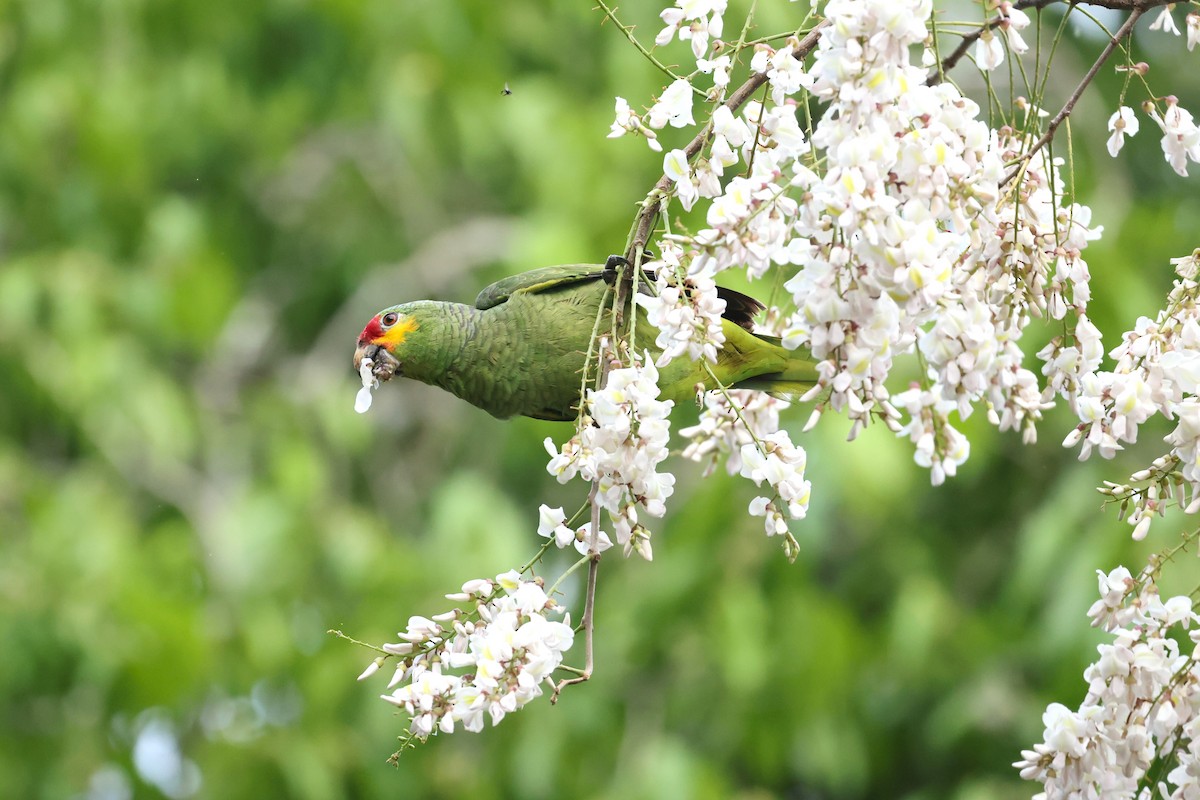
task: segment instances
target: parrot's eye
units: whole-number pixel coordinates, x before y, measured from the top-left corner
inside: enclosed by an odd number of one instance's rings
[[[384,328],[390,328],[398,321],[398,314],[395,312],[389,312],[382,317],[381,322]]]

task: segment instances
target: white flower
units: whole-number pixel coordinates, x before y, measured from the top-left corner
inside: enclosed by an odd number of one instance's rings
[[[1132,613],[1126,613],[1125,598],[1135,586],[1131,573],[1124,567],[1118,567],[1108,574],[1098,570],[1100,599],[1095,602],[1087,613],[1094,627],[1101,627],[1110,632],[1129,623],[1132,618]]]
[[[1004,45],[1001,39],[995,36],[991,30],[984,30],[976,42],[975,53],[976,62],[983,71],[990,71],[1001,65],[1004,60]]]
[[[655,39],[656,46],[664,46],[672,41],[676,34],[680,25],[684,18],[684,13],[681,9],[675,8],[669,8],[664,10],[660,13],[660,17],[666,26],[659,32]]]
[[[538,535],[547,538],[553,539],[558,547],[562,548],[575,543],[575,532],[565,525],[566,517],[561,507],[552,509],[543,504],[539,509],[539,518]]]
[[[1110,118],[1108,122],[1108,130],[1113,133],[1108,140],[1107,145],[1110,155],[1115,157],[1123,146],[1125,136],[1133,136],[1139,131],[1139,123],[1132,108],[1121,106]]]
[[[713,113],[712,117],[713,131],[716,136],[724,138],[732,148],[740,148],[752,139],[750,128],[744,119],[735,117],[727,106],[721,104]]]
[[[672,83],[663,93],[647,114],[646,123],[651,129],[657,130],[669,125],[679,128],[695,124],[692,111],[693,91],[690,83],[685,79],[680,78]]]
[[[673,181],[678,182],[686,179],[690,177],[691,171],[689,163],[685,152],[680,149],[673,149],[664,155],[664,174]]]
[[[661,152],[662,146],[657,140],[657,134],[645,126],[640,117],[633,113],[627,101],[623,98],[618,96],[615,102],[616,117],[610,128],[609,138],[619,138],[629,132],[638,133],[646,138],[648,146],[653,150]]]
[[[1194,280],[1200,272],[1200,248],[1196,248],[1192,253],[1187,256],[1178,258],[1170,259],[1170,262],[1175,268],[1176,273],[1182,278],[1189,280]]]
[[[615,138],[623,136],[625,133],[636,128],[636,126],[633,121],[635,116],[627,101],[623,98],[618,96],[615,102],[615,108],[616,116],[614,121],[611,126],[609,138]]]
[[[573,541],[575,549],[582,555],[586,555],[590,552],[591,540],[591,523],[587,522],[573,533]],[[605,531],[599,530],[596,539],[596,552],[602,553],[612,547],[613,543]]]
[[[721,90],[728,86],[730,79],[731,59],[730,55],[723,55],[717,58],[709,60],[701,58],[697,59],[697,67],[703,74],[712,74],[714,87]],[[727,111],[727,107],[722,106]]]
[[[1008,46],[1014,53],[1021,54],[1028,50],[1028,46],[1019,33],[1030,24],[1030,19],[1024,11],[1014,7],[1013,3],[1006,0],[999,4],[998,8],[1002,21],[999,27],[1006,37]]]
[[[497,585],[511,595],[523,584],[520,573],[515,570],[510,570],[506,572],[499,574],[494,578]]]
[[[1090,732],[1087,722],[1076,713],[1059,703],[1052,703],[1043,715],[1043,723],[1045,727],[1044,737],[1048,746],[1071,757],[1080,758],[1086,750],[1086,740]]]
[[[1160,118],[1155,110],[1151,115],[1164,131],[1161,145],[1166,159],[1180,176],[1187,176],[1187,161],[1200,161],[1200,131],[1194,123],[1192,114],[1178,105],[1177,99],[1169,96],[1166,100],[1166,110]]]
[[[355,403],[355,411],[360,414],[367,412],[372,404],[372,391],[380,387],[380,381],[373,375],[374,362],[369,358],[363,358],[360,364],[359,372],[363,387],[357,392]]]
[[[1174,3],[1168,3],[1162,10],[1150,26],[1150,30],[1162,30],[1178,36],[1180,32],[1176,25],[1171,12],[1174,10]]]
[[[1196,44],[1200,42],[1200,13],[1192,12],[1186,16],[1187,46],[1188,52],[1192,51]]]
[[[763,46],[757,49],[751,66],[755,71],[766,73],[768,82],[772,88],[772,101],[782,105],[787,97],[800,91],[808,81],[801,61],[792,56],[795,49],[791,43],[772,53]]]
[[[675,183],[675,193],[686,210],[690,210],[692,206],[699,197],[697,184],[692,177],[691,167],[683,150],[675,149],[667,153],[664,158],[664,174]]]

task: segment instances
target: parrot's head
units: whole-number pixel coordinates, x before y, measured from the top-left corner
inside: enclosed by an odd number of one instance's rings
[[[373,317],[364,328],[358,339],[353,361],[355,370],[360,372],[365,359],[370,359],[374,377],[384,382],[397,374],[401,374],[405,342],[407,336],[419,326],[415,317],[406,311],[406,307],[401,305],[385,309]]]

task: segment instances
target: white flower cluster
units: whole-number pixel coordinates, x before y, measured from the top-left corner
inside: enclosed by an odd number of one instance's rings
[[[554,685],[551,678],[573,641],[574,633],[568,618],[562,622],[549,620],[548,615],[562,612],[536,581],[524,581],[515,570],[497,576],[495,580],[472,580],[463,585],[461,593],[446,595],[450,600],[475,603],[472,613],[455,610],[432,618],[412,616],[398,643],[383,644],[382,649],[400,660],[383,699],[405,710],[410,717],[410,734],[423,740],[436,731],[451,733],[460,722],[467,731],[480,732],[487,714],[495,726],[507,715],[542,694],[542,684]],[[360,681],[372,675],[382,666],[388,656],[380,656],[359,677]]]
[[[1148,100],[1142,107],[1163,132],[1160,142],[1165,159],[1180,176],[1187,176],[1187,162],[1200,162],[1200,130],[1190,112],[1180,106],[1176,97],[1168,96],[1163,99],[1165,110],[1160,114],[1154,102]],[[1107,143],[1109,154],[1115,157],[1123,147],[1124,137],[1136,135],[1141,127],[1132,108],[1121,106],[1109,119],[1108,128],[1112,133]],[[1200,33],[1200,15],[1189,15],[1189,24],[1193,16],[1198,20],[1196,30]]]
[[[1135,579],[1123,566],[1106,575],[1099,572],[1100,599],[1087,612],[1094,625],[1113,633],[1113,643],[1098,646],[1099,658],[1083,672],[1089,691],[1077,712],[1055,702],[1044,713],[1044,739],[1014,764],[1023,778],[1044,784],[1043,798],[1148,798],[1153,796],[1171,800],[1200,797],[1200,696],[1199,629],[1187,632],[1193,646],[1191,656],[1182,654],[1173,630],[1186,629],[1199,620],[1186,595],[1161,600],[1151,571]],[[1155,785],[1147,783],[1146,773],[1157,759],[1165,767],[1155,770],[1166,777]]]
[[[988,220],[992,228],[977,259],[984,268],[973,276],[984,283],[979,289],[992,311],[1000,350],[990,378],[989,406],[1000,411],[988,417],[1002,429],[1024,429],[1026,441],[1036,440],[1035,425],[1056,394],[1073,399],[1080,367],[1101,351],[1099,332],[1085,316],[1091,296],[1090,271],[1081,253],[1091,241],[1099,237],[1103,229],[1090,227],[1091,209],[1065,200],[1061,193],[1064,182],[1058,171],[1059,162],[1041,151],[1024,164],[1016,201],[1000,202]],[[1056,366],[1041,369],[1048,382],[1039,397],[1036,377],[1023,367],[1016,343],[1032,316],[1075,322],[1067,327],[1078,346],[1077,358],[1060,338],[1038,353],[1039,358]],[[1001,141],[1002,157],[1007,161],[1020,158],[1019,142],[1007,138]]]
[[[680,128],[695,124],[693,113],[693,93],[691,85],[687,80],[681,78],[669,85],[644,117],[634,113],[625,98],[617,97],[615,106],[616,117],[610,128],[609,138],[618,138],[629,132],[640,134],[645,137],[650,148],[661,153],[662,147],[658,141],[656,131],[668,126]]]
[[[1072,406],[1082,422],[1064,440],[1066,447],[1081,443],[1080,459],[1086,459],[1094,450],[1108,459],[1126,443],[1136,442],[1140,424],[1158,414],[1178,421],[1175,429],[1164,439],[1171,449],[1148,468],[1130,476],[1130,484],[1150,484],[1141,488],[1111,483],[1103,493],[1133,508],[1128,517],[1136,538],[1144,538],[1153,516],[1161,513],[1172,498],[1189,513],[1200,511],[1200,284],[1196,281],[1200,268],[1200,248],[1189,256],[1171,260],[1178,274],[1164,308],[1154,320],[1142,316],[1109,355],[1117,362],[1111,371],[1096,371],[1100,358],[1094,353],[1082,358],[1078,397]]]
[[[685,210],[690,210],[700,198],[713,199],[707,213],[708,224],[716,227],[698,233],[694,241],[704,241],[709,248],[724,246],[737,248],[737,263],[745,266],[752,277],[761,277],[772,263],[769,257],[779,243],[779,218],[794,216],[797,202],[785,195],[786,188],[776,185],[775,158],[797,158],[810,150],[798,123],[794,104],[768,109],[758,102],[749,102],[737,118],[727,106],[717,106],[712,117],[712,137],[707,154],[692,165],[683,150],[673,150],[664,155],[664,173],[673,183],[673,193]],[[702,251],[688,266],[690,275],[710,275],[729,265],[715,262]],[[735,176],[724,189],[721,182],[727,169],[743,162],[758,164],[749,177]],[[771,150],[773,156],[754,161],[762,149]],[[722,236],[724,230],[741,231],[739,236]],[[794,58],[788,58],[786,63],[799,64]]]
[[[1090,209],[1064,202],[1057,165],[1043,150],[1029,158],[1023,151],[1030,143],[1008,129],[993,133],[979,117],[980,108],[947,82],[926,86],[926,69],[909,61],[914,46],[927,41],[931,0],[831,0],[823,10],[829,20],[809,69],[797,57],[801,42],[791,37],[778,50],[758,43],[750,68],[765,76],[770,91],[764,102],[748,102],[738,115],[723,105],[714,109],[710,147],[691,163],[682,149],[665,153],[663,170],[685,210],[707,198],[706,227],[689,236],[666,237],[676,250],[671,263],[696,283],[735,267],[758,279],[774,266],[796,271],[786,285],[795,309],[783,326],[785,346],[807,348],[819,362],[820,383],[805,397],[828,393],[823,405],[846,412],[853,422],[852,437],[875,417],[917,444],[916,458],[938,483],[968,454],[965,442],[948,421],[952,412],[964,419],[982,404],[992,424],[1036,438],[1036,424],[1056,393],[1074,400],[1100,346],[1086,317],[1090,275],[1081,252],[1100,232],[1089,228]],[[720,342],[714,307],[666,279],[658,300],[648,300],[667,360],[683,353],[711,357]],[[1064,320],[1077,322],[1066,329],[1075,340],[1045,349],[1047,391],[1025,365],[1019,339],[1033,316]],[[927,369],[919,390],[892,404],[885,384],[897,356],[918,351]],[[1003,37],[1009,52],[1027,50],[1019,35],[1029,18],[1010,2],[1000,2],[988,35]],[[800,126],[796,96],[804,91],[825,104],[810,141]],[[673,86],[663,96],[678,105],[684,95]],[[726,170],[740,165],[743,173],[725,181]],[[1005,163],[1021,165],[1015,175],[1005,176]],[[656,120],[684,118],[675,112]]]
[[[666,46],[677,36],[679,40],[690,41],[693,54],[698,61],[704,60],[704,55],[708,52],[710,39],[720,39],[723,32],[723,15],[727,7],[727,0],[675,0],[674,5],[661,12],[660,16],[665,26],[656,37],[655,42],[656,46]]]
[[[674,474],[657,471],[657,467],[668,455],[669,413],[674,401],[659,399],[658,374],[647,354],[644,365],[610,369],[603,389],[587,391],[585,401],[586,413],[582,415],[575,435],[558,450],[549,437],[544,444],[551,458],[546,469],[563,484],[578,475],[587,482],[597,481],[596,502],[608,511],[613,523],[618,543],[623,545],[626,556],[635,549],[645,560],[651,560],[650,531],[638,521],[642,513],[658,519],[665,514],[665,501],[674,491]]]
[[[789,406],[787,402],[758,391],[731,389],[725,391],[710,391],[704,395],[704,406],[696,425],[681,429],[678,434],[689,441],[682,454],[683,458],[698,462],[708,460],[704,476],[712,474],[721,456],[726,456],[726,470],[731,476],[742,472],[741,452],[743,447],[754,442],[755,436],[765,436],[779,430],[779,412]]]
[[[808,70],[795,56],[801,43],[792,37],[778,51],[759,43],[750,67],[765,76],[770,90],[766,102],[748,102],[739,117],[722,105],[713,112],[711,146],[691,164],[680,149],[666,154],[663,166],[684,209],[707,197],[706,227],[692,235],[667,238],[687,250],[675,258],[695,281],[738,266],[757,279],[774,266],[797,270],[786,286],[796,310],[784,323],[784,345],[807,348],[819,362],[820,383],[806,397],[827,393],[826,404],[852,418],[852,437],[875,417],[914,440],[917,462],[931,468],[934,483],[942,481],[970,451],[948,420],[955,411],[963,420],[982,404],[992,424],[1036,438],[1036,424],[1057,392],[1073,399],[1090,367],[1073,343],[1043,350],[1051,390],[1043,391],[1036,374],[1025,367],[1019,339],[1032,317],[1073,318],[1089,358],[1099,350],[1086,317],[1090,275],[1081,252],[1100,232],[1089,228],[1090,209],[1064,202],[1056,163],[1043,151],[1029,158],[1021,150],[1029,144],[1009,131],[990,132],[977,105],[948,83],[925,86],[926,69],[910,62],[910,49],[928,39],[929,0],[831,0],[823,11],[830,21]],[[710,353],[696,315],[673,294],[656,307],[673,352]],[[885,384],[897,356],[918,351],[927,369],[920,389],[892,402]],[[994,28],[1014,53],[1025,51],[1019,33],[1029,18],[1005,1]],[[799,124],[795,96],[803,91],[826,103],[809,142]],[[722,183],[726,169],[742,163],[745,173]],[[1014,181],[1005,181],[1005,163],[1021,164]]]
[[[965,462],[970,453],[969,441],[948,422],[948,413],[954,407],[952,403],[938,398],[931,392],[913,388],[893,397],[894,404],[905,409],[910,417],[910,422],[902,427],[900,433],[908,435],[916,447],[914,458],[919,465],[930,469],[932,485],[941,485],[947,476],[954,476],[959,465]]]
[[[761,278],[773,264],[797,263],[798,257],[809,249],[806,241],[795,238],[791,227],[800,205],[788,192],[788,182],[782,179],[783,170],[803,169],[800,160],[812,151],[796,117],[796,105],[790,101],[768,107],[756,101],[748,102],[738,118],[723,105],[713,113],[713,139],[708,156],[700,158],[692,171],[669,175],[674,181],[674,191],[686,209],[699,197],[712,199],[706,214],[707,228],[699,230],[690,241],[698,252],[688,268],[691,275],[713,275],[729,267],[744,267],[750,278]],[[748,175],[733,176],[723,188],[721,182],[726,170],[742,161],[750,166]],[[800,65],[791,54],[798,44],[794,39],[779,52],[785,54],[780,63]]]
[[[763,517],[767,536],[788,535],[787,518],[800,519],[806,515],[809,504],[811,485],[804,477],[806,454],[803,448],[794,445],[786,431],[777,430],[741,447],[741,474],[761,487],[764,480],[773,491],[770,496],[758,496],[749,504],[750,515]]]
[[[1200,130],[1197,126],[1191,113],[1180,106],[1174,96],[1165,97],[1166,110],[1160,115],[1153,105],[1148,103],[1148,112],[1151,117],[1160,127],[1163,133],[1161,144],[1165,159],[1180,176],[1187,176],[1187,161],[1200,162]]]
[[[717,350],[723,345],[725,338],[722,328],[722,317],[727,303],[718,296],[715,281],[705,276],[688,277],[680,267],[681,250],[675,243],[663,242],[662,260],[644,265],[646,269],[656,270],[656,294],[637,294],[636,302],[647,310],[647,321],[659,331],[655,344],[662,352],[656,363],[656,367],[663,367],[675,358],[686,353],[692,360],[703,358],[712,363],[717,362]]]
[[[704,475],[712,474],[721,455],[725,455],[728,474],[739,474],[752,480],[760,487],[765,482],[773,490],[769,496],[758,496],[750,503],[750,515],[763,517],[767,536],[788,535],[788,519],[801,519],[807,514],[811,485],[804,477],[806,454],[803,448],[794,445],[786,431],[778,430],[779,411],[788,407],[788,403],[763,393],[744,390],[710,391],[705,396],[705,406],[696,425],[681,430],[680,435],[690,441],[682,454],[684,458],[696,461],[708,460]]]
[[[1163,149],[1163,157],[1175,172],[1187,178],[1189,161],[1200,162],[1200,129],[1188,109],[1182,107],[1174,94],[1161,98],[1165,108],[1160,115],[1155,101],[1146,101],[1141,107],[1164,133],[1159,142]],[[1135,135],[1141,127],[1133,109],[1126,106],[1119,106],[1109,119],[1109,155],[1115,157],[1124,145],[1124,138]],[[1200,14],[1188,14],[1188,50],[1192,49],[1192,31],[1196,30],[1196,41],[1200,41]],[[1163,10],[1166,19],[1170,19],[1170,5]]]
[[[852,436],[875,415],[917,444],[916,461],[931,468],[931,479],[938,484],[969,452],[948,419],[953,410],[965,419],[979,403],[985,405],[993,425],[1022,429],[1029,440],[1046,404],[1035,375],[1024,367],[1019,338],[1033,314],[1063,318],[1068,308],[1086,307],[1088,270],[1078,255],[1088,238],[1086,209],[1074,206],[1062,214],[1051,162],[1034,157],[1002,194],[1003,163],[1020,159],[1017,141],[989,131],[975,104],[945,82],[926,87],[924,69],[909,62],[910,47],[926,39],[929,1],[855,3],[832,0],[825,9],[832,22],[801,85],[829,105],[814,129],[812,144],[825,163],[822,175],[794,163],[791,184],[806,193],[775,262],[797,264],[801,269],[787,285],[797,309],[784,332],[787,346],[807,346],[820,363],[821,385],[835,411],[844,409],[855,424]],[[922,388],[891,401],[885,383],[896,356],[917,349],[928,368]],[[1026,21],[1020,12],[1005,4],[1002,29],[1012,38]],[[897,407],[906,411],[910,421],[902,425]]]
[[[1181,34],[1172,15],[1176,3],[1168,3],[1161,10],[1155,20],[1150,26],[1150,30],[1158,30],[1178,36]],[[1200,42],[1200,14],[1194,11],[1186,15],[1185,21],[1187,33],[1186,45],[1189,52]]]

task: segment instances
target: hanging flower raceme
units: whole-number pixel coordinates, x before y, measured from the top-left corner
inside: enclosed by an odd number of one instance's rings
[[[1153,320],[1142,316],[1109,355],[1116,361],[1112,370],[1097,370],[1099,359],[1087,359],[1092,370],[1079,379],[1074,407],[1081,423],[1065,438],[1064,446],[1080,446],[1080,459],[1086,459],[1093,451],[1109,459],[1127,443],[1136,442],[1141,424],[1158,415],[1177,421],[1174,429],[1163,439],[1171,448],[1147,468],[1131,475],[1127,484],[1109,483],[1102,493],[1121,503],[1137,539],[1145,537],[1152,518],[1161,514],[1172,499],[1189,514],[1200,511],[1200,391],[1200,285],[1196,281],[1200,260],[1200,250],[1188,256],[1172,260],[1178,274],[1163,310]]]
[[[689,442],[682,454],[684,458],[699,462],[707,461],[704,473],[705,477],[714,471],[720,458],[725,456],[727,473],[733,476],[742,472],[741,448],[754,442],[755,438],[772,434],[779,429],[779,412],[788,407],[788,403],[765,393],[747,390],[730,389],[723,391],[711,391],[704,395],[704,406],[696,425],[681,429],[678,434]]]
[[[1174,757],[1176,767],[1167,771],[1153,796],[1173,799],[1195,797],[1200,790],[1200,717],[1200,665],[1196,658],[1200,630],[1188,629],[1200,619],[1193,611],[1191,598],[1179,596],[1163,601],[1158,594],[1153,570],[1134,578],[1124,567],[1107,574],[1099,572],[1100,598],[1087,613],[1094,625],[1112,633],[1112,643],[1098,646],[1099,658],[1083,672],[1089,691],[1076,712],[1059,703],[1050,704],[1042,718],[1045,728],[1042,742],[1022,752],[1022,759],[1014,764],[1023,778],[1044,784],[1046,798],[1089,797],[1135,798],[1150,797],[1150,789],[1141,794],[1138,789],[1155,759]],[[1173,634],[1185,630],[1192,652],[1185,656]]]
[[[718,350],[726,340],[721,325],[726,302],[718,296],[715,281],[705,276],[690,277],[664,264],[658,267],[655,294],[638,294],[636,303],[647,310],[647,320],[658,332],[655,345],[663,352],[654,365],[661,368],[677,357],[685,355],[693,360],[703,359],[716,364]]]
[[[527,581],[512,570],[491,580],[471,580],[447,599],[474,604],[469,610],[457,609],[432,618],[411,617],[398,642],[381,646],[388,655],[377,658],[360,677],[360,681],[371,676],[392,656],[399,661],[383,699],[403,709],[410,717],[410,735],[421,740],[438,731],[451,734],[460,723],[467,731],[481,731],[486,717],[494,724],[543,693],[543,685],[552,685],[551,674],[560,666],[564,652],[571,647],[574,633],[568,617],[562,623],[549,618],[563,612],[536,581]]]
[[[657,470],[658,465],[668,457],[669,413],[674,401],[658,399],[658,373],[647,355],[632,366],[614,368],[609,371],[603,388],[586,390],[585,409],[575,435],[558,449],[548,437],[544,444],[551,457],[547,470],[563,484],[577,476],[588,482],[597,482],[596,501],[612,519],[618,543],[624,546],[626,555],[635,550],[647,560],[651,560],[650,532],[640,521],[642,514],[658,518],[665,514],[665,502],[674,491],[675,475]]]

